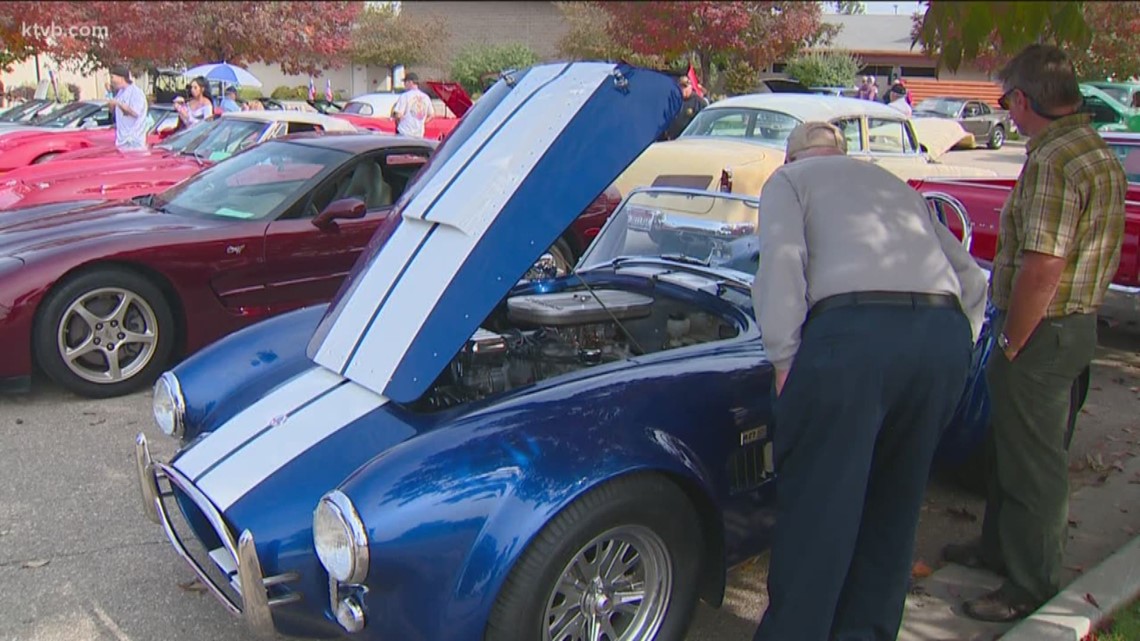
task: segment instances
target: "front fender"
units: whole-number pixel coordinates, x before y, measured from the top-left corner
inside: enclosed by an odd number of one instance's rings
[[[627,473],[652,472],[670,476],[688,493],[699,492],[698,512],[704,516],[706,531],[720,537],[720,512],[715,506],[709,472],[684,443],[664,432],[649,428],[626,427],[610,420],[581,421],[565,414],[564,406],[546,411],[531,406],[530,411],[500,411],[411,439],[369,462],[343,484],[342,490],[352,498],[369,532],[371,559],[366,607],[374,628],[369,631],[369,638],[446,641],[475,641],[482,638],[489,613],[503,583],[529,543],[555,515],[589,490]]]
[[[184,442],[189,442],[201,434],[212,431],[275,387],[313,364],[305,355],[305,346],[328,305],[322,304],[282,314],[247,327],[221,339],[184,360],[172,370],[178,378],[186,405]]]

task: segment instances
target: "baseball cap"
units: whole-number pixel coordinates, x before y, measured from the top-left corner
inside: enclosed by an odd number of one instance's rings
[[[841,131],[833,125],[825,122],[814,121],[800,124],[793,129],[787,140],[786,158],[790,160],[806,150],[820,148],[829,148],[836,149],[845,154],[847,153],[847,143]]]
[[[419,82],[419,76],[414,72],[410,72],[405,74],[404,79],[405,82]]]
[[[110,74],[112,75],[119,76],[127,80],[131,79],[130,69],[126,65],[118,64],[120,65],[115,65],[110,68]]]

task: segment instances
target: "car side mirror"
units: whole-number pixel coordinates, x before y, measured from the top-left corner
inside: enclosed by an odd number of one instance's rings
[[[358,219],[365,216],[367,209],[364,202],[357,198],[343,198],[332,202],[312,220],[312,224],[320,229],[328,231],[338,228],[335,221],[339,219]]]

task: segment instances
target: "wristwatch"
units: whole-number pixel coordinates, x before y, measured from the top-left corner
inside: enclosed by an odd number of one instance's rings
[[[999,348],[1004,352],[1008,351],[1011,344],[1009,337],[1002,331],[997,338],[997,344]]]

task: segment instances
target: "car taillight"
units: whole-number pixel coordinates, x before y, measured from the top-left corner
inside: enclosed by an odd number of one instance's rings
[[[732,192],[733,181],[732,176],[732,171],[726,168],[722,171],[720,179],[720,191],[728,193]]]

